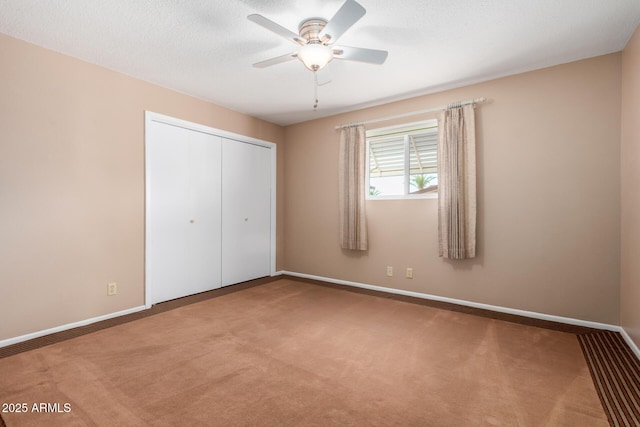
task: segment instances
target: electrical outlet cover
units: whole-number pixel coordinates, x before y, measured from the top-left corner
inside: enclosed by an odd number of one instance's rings
[[[113,282],[111,283],[109,283],[107,287],[107,295],[110,296],[116,295],[117,291],[117,283]]]

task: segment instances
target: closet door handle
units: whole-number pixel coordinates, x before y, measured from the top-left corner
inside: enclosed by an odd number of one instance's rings
[[[244,219],[245,222],[248,222],[248,219],[250,218],[246,217]]]
[[[196,220],[192,219],[191,218],[190,223],[195,223],[195,221]]]

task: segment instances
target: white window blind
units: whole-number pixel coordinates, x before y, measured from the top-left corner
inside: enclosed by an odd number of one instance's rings
[[[412,194],[423,194],[429,190],[433,192],[437,191],[437,143],[438,135],[437,122],[433,121],[417,123],[400,127],[372,130],[367,132],[369,192],[370,197],[383,196],[400,196]]]

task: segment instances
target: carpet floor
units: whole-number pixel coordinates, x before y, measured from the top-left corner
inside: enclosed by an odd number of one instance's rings
[[[250,425],[285,426],[609,426],[576,335],[400,301],[283,279],[199,302],[0,359],[0,404],[25,405],[26,411],[3,411],[2,416],[7,426],[239,426]]]

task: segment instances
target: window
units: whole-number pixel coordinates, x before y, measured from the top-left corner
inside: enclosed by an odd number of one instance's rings
[[[368,193],[365,197],[372,199],[425,198],[437,196],[438,181],[437,166],[437,146],[438,132],[436,119],[422,122],[371,130],[366,132],[367,142],[367,169],[366,174]]]

